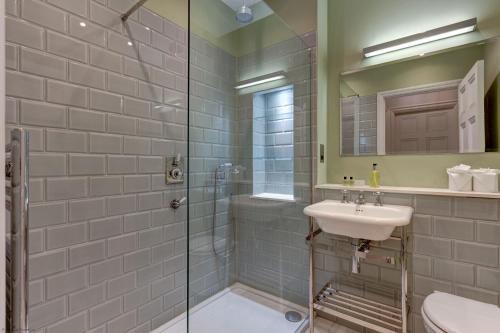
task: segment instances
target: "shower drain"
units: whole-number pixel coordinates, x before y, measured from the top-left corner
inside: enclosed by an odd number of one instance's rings
[[[285,313],[285,317],[287,321],[292,322],[298,322],[302,320],[302,316],[299,312],[295,311],[288,311]]]

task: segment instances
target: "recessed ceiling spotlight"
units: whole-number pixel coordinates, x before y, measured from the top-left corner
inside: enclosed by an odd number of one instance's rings
[[[148,27],[145,27],[145,29],[149,31],[150,30],[152,30]]]
[[[88,25],[84,22],[80,22],[80,26],[82,27],[86,27]]]
[[[134,44],[130,41],[129,41],[126,43],[130,46],[131,46]]]

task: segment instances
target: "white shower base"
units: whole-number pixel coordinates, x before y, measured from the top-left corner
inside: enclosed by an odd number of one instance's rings
[[[308,309],[244,285],[237,283],[211,297],[193,308],[189,313],[189,333],[265,333],[269,332],[278,333],[289,333],[300,332],[304,324],[304,319],[296,324],[285,320],[285,312],[292,310],[300,312],[305,319]],[[186,314],[182,314],[151,333],[186,333]]]

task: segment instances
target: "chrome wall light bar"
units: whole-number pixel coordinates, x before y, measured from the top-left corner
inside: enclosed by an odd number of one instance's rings
[[[365,48],[363,50],[364,57],[367,58],[376,56],[420,45],[427,43],[460,35],[472,32],[477,29],[477,18],[467,20],[417,34],[405,37],[384,43]]]
[[[279,80],[287,78],[286,77],[286,72],[284,71],[279,71],[275,72],[260,76],[250,79],[238,82],[235,87],[235,89],[241,89],[249,87]]]

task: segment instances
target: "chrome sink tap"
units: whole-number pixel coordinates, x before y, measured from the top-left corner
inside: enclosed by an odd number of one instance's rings
[[[362,205],[366,204],[366,200],[365,195],[363,191],[360,191],[358,195],[358,197],[355,201],[355,204],[360,205]]]
[[[342,193],[342,198],[341,203],[350,203],[351,199],[350,201],[350,192],[347,190],[343,190]]]
[[[378,191],[373,194],[375,198],[375,202],[374,205],[377,206],[383,206],[383,202],[382,199],[383,193],[382,193]]]

